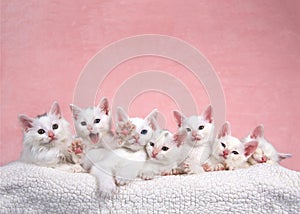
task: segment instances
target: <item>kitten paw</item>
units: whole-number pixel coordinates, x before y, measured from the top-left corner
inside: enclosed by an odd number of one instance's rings
[[[99,197],[104,198],[106,198],[111,199],[113,196],[117,191],[117,189],[115,185],[113,186],[111,186],[99,187]]]
[[[130,183],[130,180],[124,178],[118,177],[117,178],[116,176],[115,181],[118,186],[122,186],[126,185]]]
[[[213,168],[213,171],[218,171],[225,170],[225,166],[223,164],[219,163],[220,164],[216,164]]]
[[[142,172],[140,175],[140,177],[144,180],[150,180],[154,178],[154,173],[150,171],[148,172]]]

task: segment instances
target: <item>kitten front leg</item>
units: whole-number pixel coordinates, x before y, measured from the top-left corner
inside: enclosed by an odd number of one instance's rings
[[[208,172],[209,171],[216,171],[225,170],[225,166],[224,164],[219,162],[212,157],[206,161],[202,166],[204,170],[204,171]]]
[[[136,178],[138,177],[140,169],[142,168],[141,164],[127,164],[127,165],[122,167],[117,170],[116,171],[116,177],[115,175],[116,184],[120,186],[126,185]]]
[[[113,195],[117,190],[113,176],[112,172],[107,169],[105,169],[98,164],[94,164],[96,165],[93,165],[90,171],[90,174],[94,175],[96,178],[98,186],[99,195],[104,198],[111,198]]]
[[[183,170],[185,174],[199,174],[204,172],[204,170],[200,164],[196,161],[190,160],[188,160],[184,162],[182,168],[183,166]]]

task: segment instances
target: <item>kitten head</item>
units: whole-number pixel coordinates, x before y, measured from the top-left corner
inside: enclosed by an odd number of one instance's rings
[[[116,131],[118,138],[119,144],[134,151],[142,149],[149,142],[153,135],[153,131],[160,129],[156,120],[158,114],[156,108],[143,119],[141,118],[130,118],[124,110],[119,106],[117,109],[117,114]]]
[[[214,130],[212,111],[212,107],[211,105],[207,107],[207,108],[203,113],[202,115],[198,116],[185,117],[181,112],[175,111],[173,113],[176,121],[178,125],[179,129],[183,129],[187,131],[188,132],[187,141],[190,144],[197,146],[199,146],[206,142],[210,140],[212,140],[213,134],[213,128]]]
[[[274,162],[278,162],[284,159],[291,157],[291,154],[278,153],[271,143],[270,143],[265,139],[264,134],[264,129],[263,125],[260,125],[250,132],[248,136],[242,139],[243,142],[257,141],[259,143],[258,147],[251,157],[251,163],[264,163],[270,160]]]
[[[24,131],[24,144],[31,146],[39,146],[52,147],[61,142],[66,141],[70,139],[72,135],[71,133],[69,124],[62,116],[60,108],[57,102],[54,102],[49,112],[45,114],[35,117],[37,118],[32,118],[25,115],[19,115],[19,120],[22,127]]]
[[[154,160],[160,162],[164,162],[168,163],[173,160],[174,162],[177,157],[178,153],[178,148],[182,145],[184,141],[187,136],[187,132],[185,130],[181,130],[179,131],[175,134],[174,135],[170,132],[166,130],[160,130],[156,132],[155,132],[154,136],[150,142],[146,145],[146,149],[148,156],[151,160]]]
[[[110,114],[109,105],[107,98],[103,98],[97,106],[91,107],[85,109],[81,109],[81,108],[73,104],[69,105],[73,114],[73,117],[75,121],[75,127],[77,135],[91,144],[98,144],[103,135],[111,130],[111,118]]]
[[[232,166],[238,166],[242,164],[246,163],[247,159],[254,153],[258,145],[258,141],[252,141],[243,144],[239,139],[232,136],[231,135],[231,130],[229,122],[226,122],[221,128],[221,129],[214,144],[213,143],[212,154],[213,156],[222,163],[226,163],[229,168]]]

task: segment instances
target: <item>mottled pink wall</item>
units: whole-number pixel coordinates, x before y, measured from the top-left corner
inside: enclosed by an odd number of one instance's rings
[[[87,62],[100,50],[111,43],[123,38],[140,34],[162,34],[177,37],[189,43],[201,51],[214,67],[223,86],[226,99],[226,117],[232,124],[233,134],[241,138],[258,124],[264,124],[267,138],[272,141],[279,151],[292,153],[294,157],[281,164],[293,170],[300,170],[299,162],[300,158],[299,142],[300,136],[299,113],[300,99],[300,2],[296,0],[284,1],[280,0],[266,1],[255,0],[243,1],[198,1],[146,0],[140,1],[126,0],[122,1],[108,0],[73,1],[1,0],[1,156],[2,165],[18,158],[22,147],[22,135],[17,119],[18,113],[25,113],[31,116],[47,111],[54,100],[59,102],[67,119],[72,120],[68,105],[72,102],[74,89],[81,71]],[[105,95],[111,100],[116,90],[123,80],[138,72],[149,70],[161,70],[174,75],[187,85],[197,102],[200,112],[209,104],[209,98],[201,84],[187,71],[177,63],[165,59],[152,57],[141,57],[124,63],[113,70],[99,89],[96,100]],[[130,114],[144,115],[153,107],[157,107],[166,117],[168,127],[174,131],[175,125],[170,112],[177,106],[170,98],[158,93],[148,92],[134,100],[130,109]]]

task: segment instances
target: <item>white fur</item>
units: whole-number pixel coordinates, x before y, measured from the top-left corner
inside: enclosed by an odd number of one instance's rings
[[[98,155],[101,156],[101,160],[100,160],[92,166],[90,173],[94,175],[97,178],[99,191],[102,196],[107,197],[111,197],[116,190],[116,185],[124,185],[136,178],[146,159],[145,145],[151,140],[154,131],[158,128],[156,123],[157,111],[155,110],[150,113],[145,119],[137,118],[129,118],[123,109],[118,108],[117,115],[117,125],[116,123],[117,140],[121,147],[114,150],[101,150]],[[126,128],[133,127],[130,131]],[[148,130],[146,134],[144,130]]]
[[[249,166],[247,160],[255,150],[258,144],[257,142],[249,142],[248,144],[244,144],[237,138],[231,136],[230,125],[227,121],[221,129],[219,134],[213,145],[212,149],[212,153],[210,157],[204,165],[205,171],[225,170],[224,169],[232,170],[240,168],[245,168]],[[251,150],[249,149],[255,147],[254,149]],[[248,155],[248,149],[250,152]]]
[[[31,163],[42,166],[53,167],[58,168],[63,163],[65,163],[71,158],[68,152],[68,147],[72,142],[72,136],[69,123],[62,117],[58,104],[54,102],[49,113],[35,118],[31,118],[25,115],[19,115],[19,119],[24,130],[23,150],[21,156],[20,160],[24,162]],[[57,124],[59,128],[53,128],[53,124]],[[46,133],[39,134],[38,131],[42,130]]]
[[[140,172],[140,177],[146,180],[151,179],[156,175],[161,175],[162,173],[166,173],[177,167],[178,167],[178,163],[180,159],[181,146],[187,134],[185,130],[183,133],[178,133],[174,135],[166,130],[158,130],[155,134],[153,139],[146,145],[146,149],[148,157],[143,168]]]
[[[271,143],[270,143],[265,139],[264,134],[264,129],[262,125],[258,125],[253,131],[249,133],[249,135],[242,139],[242,142],[246,143],[255,140],[259,143],[258,147],[254,153],[248,160],[248,162],[252,165],[267,162],[265,163],[275,164],[282,160],[286,158],[291,157],[291,154],[278,153]]]
[[[86,145],[85,150],[86,151],[97,148],[103,148],[110,145],[109,144],[111,140],[107,139],[108,142],[102,140],[104,137],[104,135],[112,136],[111,129],[111,118],[107,99],[103,98],[97,106],[87,108],[83,109],[73,104],[70,105],[71,111],[72,111],[75,124],[75,128],[77,136],[81,138],[84,144]]]
[[[185,117],[181,112],[174,111],[174,115],[179,127],[179,130],[187,130],[188,135],[183,145],[181,150],[182,152],[181,157],[183,157],[182,161],[183,161],[179,168],[177,169],[177,173],[187,173],[191,174],[204,172],[201,166],[209,157],[211,152],[211,148],[213,140],[214,125],[212,115],[212,107],[208,105],[208,108],[204,111],[202,115],[198,116]],[[201,126],[205,127],[202,129],[199,127]]]

